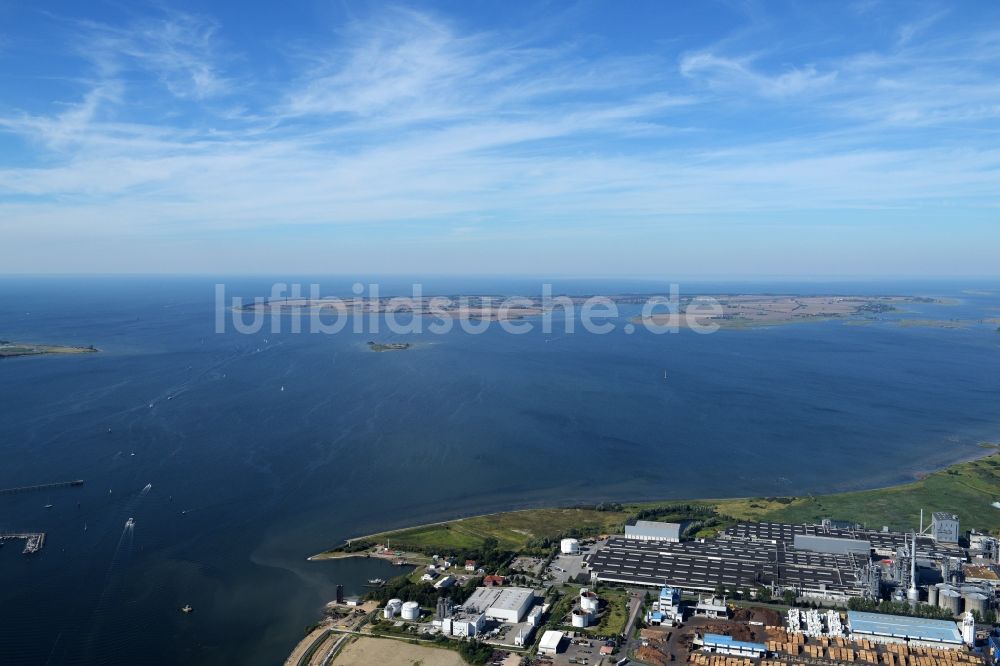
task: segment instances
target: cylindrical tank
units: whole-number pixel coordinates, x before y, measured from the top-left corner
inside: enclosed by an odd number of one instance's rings
[[[980,586],[976,585],[962,585],[960,589],[963,598],[969,596],[967,595],[977,593],[979,594],[988,595],[988,590]]]
[[[420,608],[418,603],[413,601],[407,601],[402,606],[402,611],[401,615],[403,619],[412,621],[420,619]]]
[[[392,619],[399,613],[402,606],[402,601],[399,599],[390,599],[387,603],[383,611],[384,618],[388,619]]]
[[[596,594],[587,590],[581,590],[580,603],[582,610],[589,612],[595,612],[598,610],[599,598]]]
[[[928,604],[934,606],[938,606],[938,597],[939,587],[936,585],[932,585],[928,587]]]
[[[590,614],[582,610],[574,610],[572,614],[572,626],[576,628],[582,628],[589,625],[590,618]]]
[[[977,612],[981,616],[985,612],[987,603],[987,596],[976,591],[968,594],[964,597],[965,601],[965,610],[968,612]]]
[[[561,540],[560,549],[562,554],[578,554],[580,551],[579,541],[574,538],[565,538]]]
[[[949,587],[940,590],[938,596],[939,606],[948,610],[956,617],[962,610],[962,598],[960,593],[954,589]]]

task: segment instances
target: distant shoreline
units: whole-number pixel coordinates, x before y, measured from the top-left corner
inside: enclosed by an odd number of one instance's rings
[[[43,355],[50,354],[83,354],[100,352],[95,346],[74,346],[56,345],[0,340],[0,359]]]

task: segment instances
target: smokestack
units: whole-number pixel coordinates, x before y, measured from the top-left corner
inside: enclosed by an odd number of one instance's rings
[[[919,592],[916,585],[916,571],[915,566],[916,562],[915,558],[916,534],[914,534],[911,545],[910,579],[910,586],[907,595],[908,600],[913,604],[919,603]]]

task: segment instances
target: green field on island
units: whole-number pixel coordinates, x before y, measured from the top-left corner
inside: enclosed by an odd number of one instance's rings
[[[947,511],[959,514],[963,527],[1000,533],[1000,510],[990,505],[1000,499],[1000,453],[993,453],[981,459],[957,464],[908,484],[872,490],[816,496],[661,501],[649,503],[610,503],[593,507],[522,510],[467,518],[371,535],[354,541],[372,543],[390,539],[394,548],[427,552],[431,551],[475,550],[488,539],[495,539],[500,549],[519,550],[541,541],[570,536],[584,536],[620,532],[626,521],[637,517],[659,520],[693,520],[690,535],[710,535],[739,520],[795,522],[815,522],[825,517],[856,522],[875,529],[885,525],[898,529],[909,529],[917,524],[921,508],[925,510],[925,525],[932,511]]]

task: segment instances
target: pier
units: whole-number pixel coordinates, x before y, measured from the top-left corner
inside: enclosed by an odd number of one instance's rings
[[[26,492],[46,490],[67,487],[81,486],[85,482],[81,479],[75,480],[31,485],[0,489],[0,495],[11,494]]]
[[[29,532],[0,532],[0,545],[9,540],[24,539],[25,543],[23,554],[30,555],[39,552],[44,545],[46,535],[42,532],[35,533]]]

